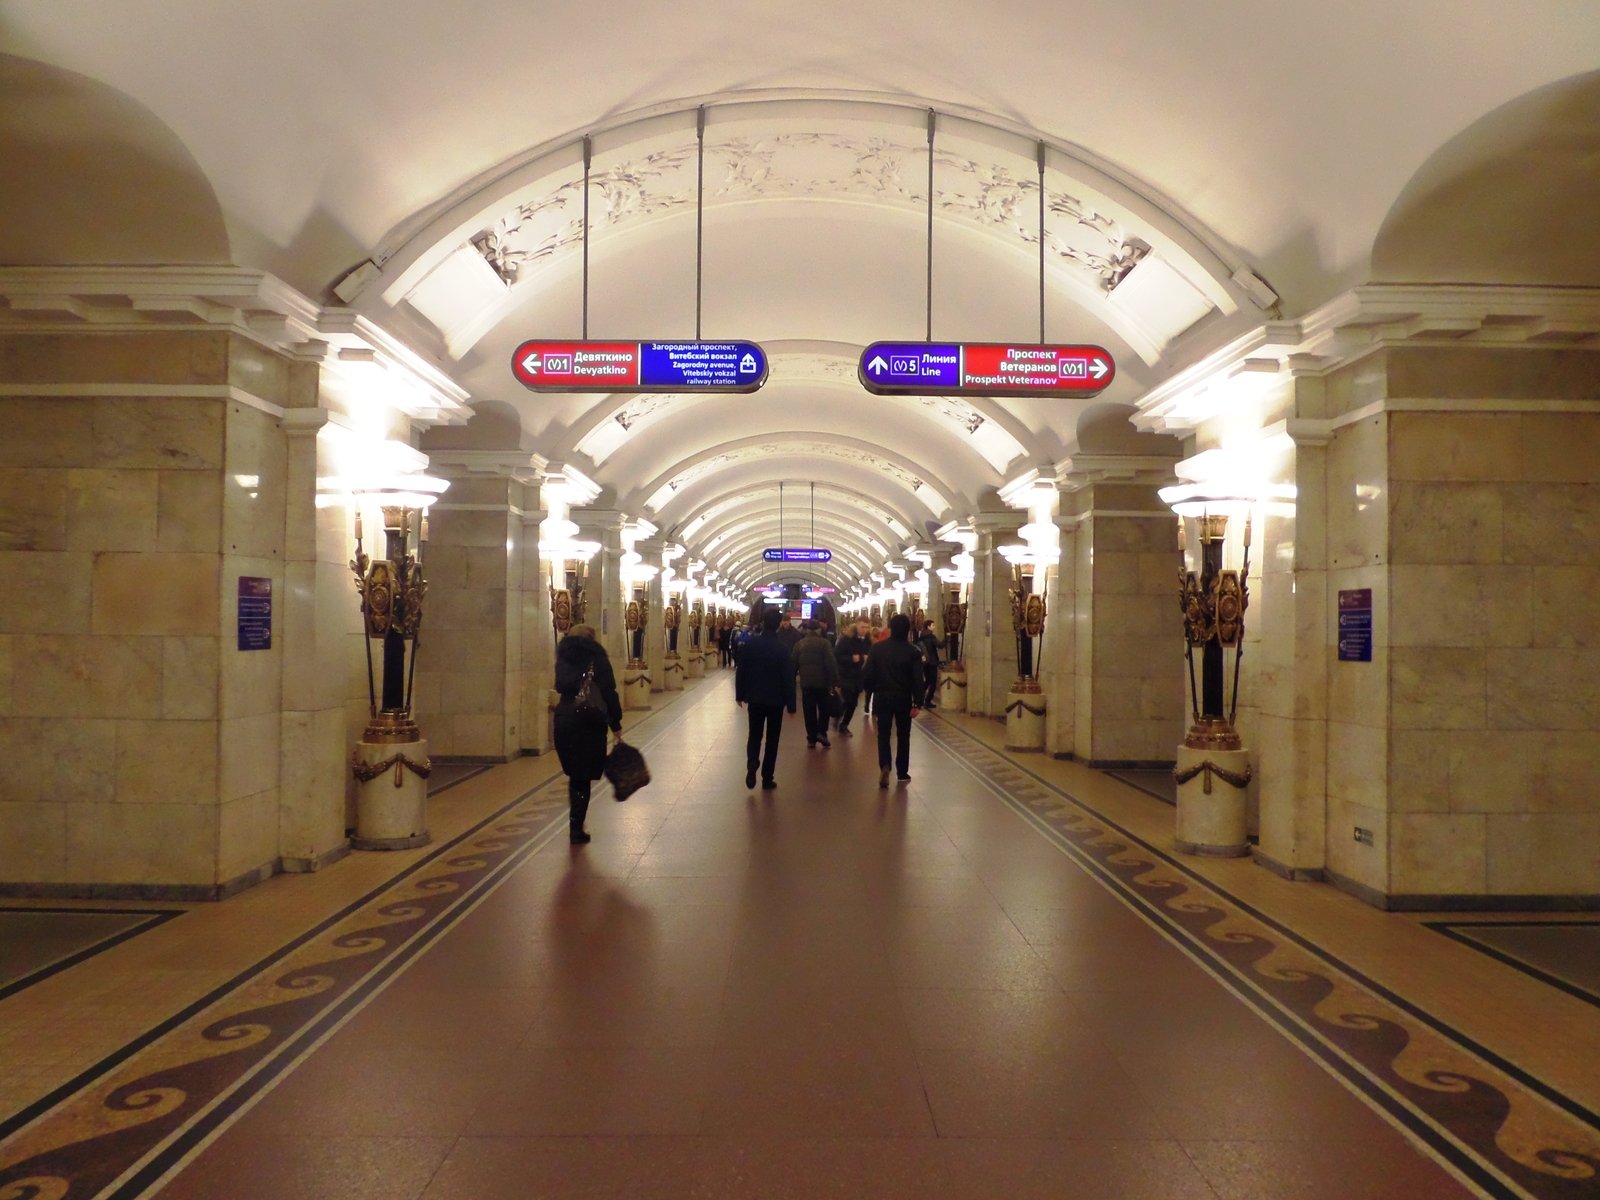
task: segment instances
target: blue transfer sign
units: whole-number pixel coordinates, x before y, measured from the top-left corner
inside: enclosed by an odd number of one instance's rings
[[[1338,591],[1338,639],[1337,650],[1338,661],[1373,662],[1373,614],[1372,589],[1352,589]]]
[[[1052,345],[1016,343],[913,343],[879,342],[869,345],[860,356],[858,376],[865,389],[874,394],[952,395],[1093,395],[1107,388],[1115,377],[1115,360],[1104,348],[1094,345]]]
[[[268,577],[252,577],[242,576],[238,578],[237,647],[239,651],[271,650],[272,642],[272,580]]]
[[[831,551],[823,548],[766,548],[763,553],[764,561],[771,562],[828,563],[831,559]]]
[[[513,377],[529,390],[569,392],[755,392],[766,382],[769,361],[761,347],[755,343],[698,341],[674,342],[528,341],[521,343],[511,356]]]

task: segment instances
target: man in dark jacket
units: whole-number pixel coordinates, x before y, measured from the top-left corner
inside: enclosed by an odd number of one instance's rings
[[[612,667],[605,649],[596,640],[592,626],[577,624],[559,644],[556,651],[555,688],[561,697],[553,713],[554,743],[562,769],[569,779],[569,833],[572,844],[584,844],[592,840],[584,828],[592,782],[601,777],[607,755],[606,727],[620,735],[622,724],[622,710]],[[575,695],[592,672],[592,683],[605,707],[604,719],[583,712],[576,707]]]
[[[827,735],[832,695],[837,690],[838,670],[833,648],[822,635],[818,621],[805,622],[803,637],[792,651],[801,692],[801,701],[809,747],[821,746],[828,749],[831,745]]]
[[[862,669],[872,645],[870,637],[870,626],[865,620],[859,620],[838,639],[834,649],[839,672],[839,683],[842,701],[838,730],[841,736],[852,736],[849,724],[860,696]]]
[[[923,707],[930,709],[935,707],[940,660],[938,636],[934,631],[931,623],[925,622],[919,631],[915,640],[923,658],[925,691],[923,697]]]
[[[891,723],[895,728],[897,737],[894,763],[900,782],[909,782],[909,750],[911,721],[918,711],[925,689],[920,651],[909,642],[910,618],[898,612],[889,622],[889,638],[872,646],[863,669],[863,685],[872,691],[876,707],[881,788],[888,788],[891,763],[889,741]]]
[[[781,615],[776,609],[768,608],[764,614],[761,633],[750,639],[739,655],[735,678],[736,701],[741,707],[748,706],[749,726],[746,787],[755,787],[758,759],[761,767],[762,787],[769,790],[777,786],[774,777],[784,709],[793,714],[796,710],[795,686],[796,676],[794,662],[789,650],[777,636]],[[762,754],[763,734],[766,745]]]

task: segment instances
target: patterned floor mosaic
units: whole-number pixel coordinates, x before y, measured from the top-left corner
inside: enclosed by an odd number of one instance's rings
[[[932,722],[923,727],[934,740],[1171,940],[1461,1178],[1490,1196],[1543,1200],[1575,1200],[1600,1196],[1600,1116],[1516,1069],[1250,907],[1220,891],[1164,852],[1097,815],[1066,793],[948,723]]]

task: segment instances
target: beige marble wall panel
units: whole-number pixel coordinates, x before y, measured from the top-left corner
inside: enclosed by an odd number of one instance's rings
[[[222,803],[274,789],[278,786],[281,757],[281,713],[273,712],[221,721],[220,726],[220,776],[219,797]]]
[[[77,803],[67,805],[67,878],[109,884],[181,884],[209,886],[215,884],[219,810],[216,805]]]
[[[114,795],[116,779],[116,722],[110,720],[16,718],[0,719],[0,742],[9,748],[0,758],[0,802],[57,803],[106,800]]]
[[[503,668],[507,636],[499,630],[430,630],[425,626],[423,632],[423,647],[418,668],[419,673],[425,668],[435,671],[454,670],[473,672],[491,672]]]
[[[290,383],[292,369],[299,365],[256,343],[240,337],[232,337],[227,344],[227,361],[228,383],[270,403],[283,407],[290,407],[293,400]]]
[[[13,671],[14,639],[12,635],[0,633],[0,717],[11,716],[13,711],[12,689]]]
[[[0,472],[0,551],[62,551],[68,549],[68,497],[66,473],[55,470],[38,470],[19,468],[2,468]]]
[[[338,847],[345,839],[345,779],[350,773],[344,714],[340,708],[321,711],[285,712],[282,718],[282,757],[280,801],[279,853],[285,857],[310,861]]]
[[[1337,797],[1343,802],[1360,805],[1375,812],[1381,812],[1388,807],[1387,770],[1389,732],[1381,727],[1328,722],[1326,786],[1330,799]]]
[[[1529,758],[1529,778],[1527,784],[1528,809],[1535,812],[1593,813],[1600,809],[1600,753],[1596,753],[1592,735],[1540,731],[1532,735],[1534,742]]]
[[[1600,414],[1560,413],[1527,413],[1520,416],[1522,480],[1533,482],[1600,483]]]
[[[288,464],[287,444],[278,421],[258,411],[232,403],[227,410],[225,441],[225,464],[222,478],[223,500],[223,542],[226,552],[255,558],[282,559],[286,527],[286,475]]]
[[[1259,768],[1255,782],[1259,795],[1258,829],[1262,852],[1281,864],[1304,870],[1320,869],[1326,862],[1327,821],[1326,736],[1321,723],[1263,714],[1255,720],[1251,742],[1256,749]]]
[[[0,630],[9,633],[73,634],[87,631],[90,624],[91,556],[85,553],[0,551]]]
[[[468,547],[441,543],[439,525],[431,520],[430,538],[425,561],[425,573],[429,583],[430,595],[439,591],[464,589],[467,585]]]
[[[1529,568],[1513,566],[1413,566],[1396,563],[1390,570],[1389,639],[1390,646],[1487,646],[1510,647],[1530,645],[1534,635],[1534,600],[1533,573]]]
[[[158,550],[169,553],[186,552],[216,554],[221,550],[223,513],[221,472],[183,471],[160,471],[158,487]]]
[[[1390,840],[1388,834],[1388,813],[1339,798],[1330,791],[1327,797],[1328,816],[1326,842],[1327,869],[1345,878],[1383,893],[1390,892]],[[1358,827],[1372,831],[1374,843],[1370,845],[1355,841],[1354,831]]]
[[[1448,812],[1451,807],[1451,752],[1454,738],[1474,736],[1448,731],[1395,729],[1389,736],[1388,807],[1395,812]]]
[[[1391,475],[1394,480],[1479,482],[1518,479],[1521,471],[1521,417],[1513,413],[1472,414],[1399,412],[1390,416],[1390,443]]]
[[[1488,818],[1479,815],[1395,814],[1392,818],[1390,837],[1391,873],[1390,894],[1484,894],[1487,890]]]
[[[507,606],[507,594],[503,591],[472,591],[442,588],[436,590],[430,585],[427,601],[424,629],[473,631],[486,629],[503,630]],[[597,605],[591,604],[591,617],[598,616]]]
[[[1545,647],[1600,648],[1600,566],[1592,565],[1580,566],[1536,567],[1532,570],[1532,644]]]
[[[1560,815],[1554,814],[1488,816],[1488,892],[1501,895],[1600,894],[1600,813]]]
[[[275,867],[279,856],[279,790],[274,788],[222,804],[219,808],[217,882],[225,883],[262,867]]]
[[[1530,353],[1526,348],[1509,348],[1447,346],[1417,347],[1407,346],[1388,351],[1388,396],[1409,399],[1596,399],[1596,381],[1592,351],[1568,349],[1549,349]]]
[[[1591,565],[1600,559],[1600,488],[1581,484],[1528,484],[1505,487],[1503,515],[1504,561],[1542,565]]]
[[[214,556],[199,554],[131,554],[104,552],[94,555],[92,571],[93,602],[91,628],[95,634],[202,636],[216,632],[219,617],[218,560]]]
[[[157,721],[117,721],[115,743],[116,769],[115,799],[119,803],[146,804],[214,804],[217,798],[219,761],[218,728],[216,721]]]
[[[162,666],[162,638],[76,635],[18,635],[13,647],[14,659],[13,700],[16,713],[23,716],[62,717],[154,718],[161,716]]]
[[[1097,715],[1094,720],[1090,757],[1096,761],[1171,762],[1174,756],[1176,746],[1183,740],[1184,730],[1182,721],[1160,721],[1103,719]]]
[[[1322,380],[1320,388],[1306,386],[1306,381],[1300,381],[1296,390],[1302,399],[1310,402],[1311,411],[1302,411],[1300,415],[1316,418],[1333,418],[1382,400],[1388,395],[1388,350],[1365,357],[1352,365],[1340,369]],[[1321,411],[1314,411],[1320,405]]]
[[[162,639],[162,717],[174,720],[212,720],[219,715],[219,638],[213,637],[170,637]]]
[[[1093,583],[1095,590],[1101,594],[1113,594],[1132,595],[1141,592],[1141,561],[1144,556],[1136,552],[1114,552],[1097,549],[1094,562]],[[1169,567],[1175,567],[1176,555],[1169,557]],[[1171,587],[1172,579],[1170,572],[1167,582]]]
[[[1390,698],[1393,724],[1396,729],[1485,729],[1488,709],[1488,651],[1481,648],[1395,647],[1391,652]]]
[[[426,670],[420,664],[413,683],[412,701],[417,720],[426,724],[431,721],[444,710],[442,704],[443,672]],[[430,654],[425,651],[422,662],[427,663]]]
[[[470,757],[501,758],[507,754],[507,718],[501,714],[457,715],[451,721],[452,749],[446,753]]]
[[[442,673],[440,693],[442,710],[454,715],[477,715],[501,712],[504,697],[505,677],[504,671],[475,673],[452,671]]]
[[[508,575],[511,569],[509,560],[503,545],[497,548],[466,547],[467,566],[462,585],[469,590],[505,590],[510,586]]]
[[[0,467],[57,468],[87,467],[93,465],[93,435],[94,401],[86,398],[52,397],[0,397],[0,427],[6,430],[6,437],[0,440]],[[4,379],[4,341],[0,338],[0,380]]]
[[[159,332],[121,333],[111,338],[101,333],[69,333],[13,334],[0,341],[0,378],[12,382],[73,382],[117,384],[134,380],[145,383],[195,385],[226,383],[229,336],[225,332]]]
[[[1390,559],[1397,563],[1431,564],[1496,563],[1502,562],[1503,530],[1502,485],[1491,484],[1426,483],[1399,481],[1390,485]]]
[[[72,550],[146,552],[158,549],[159,472],[137,470],[84,470],[66,471],[67,513],[67,547]]]
[[[1489,728],[1562,730],[1593,735],[1600,729],[1600,649],[1495,649],[1488,652],[1487,668],[1488,688],[1487,720]]]
[[[450,545],[465,547],[493,548],[504,554],[508,513],[504,509],[485,511],[452,509],[441,503],[430,509],[431,538]],[[452,483],[452,501],[455,487]]]
[[[48,802],[0,801],[0,827],[6,834],[0,841],[0,882],[50,884],[66,882],[67,838],[66,805],[54,799]]]
[[[1526,808],[1532,759],[1540,734],[1528,731],[1476,730],[1449,734],[1450,811],[1465,813],[1504,813],[1521,811]]]
[[[1329,568],[1352,568],[1380,563],[1386,560],[1389,540],[1389,490],[1386,433],[1383,418],[1377,416],[1339,430],[1327,450],[1327,547]]]
[[[97,399],[94,420],[95,465],[108,468],[182,470],[221,470],[224,460],[223,438],[225,415],[224,404],[212,399],[130,398],[113,397]]]

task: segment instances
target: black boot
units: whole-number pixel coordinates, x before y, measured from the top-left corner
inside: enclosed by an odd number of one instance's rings
[[[572,844],[588,844],[592,837],[583,829],[590,801],[591,781],[584,779],[569,778],[569,839]]]

